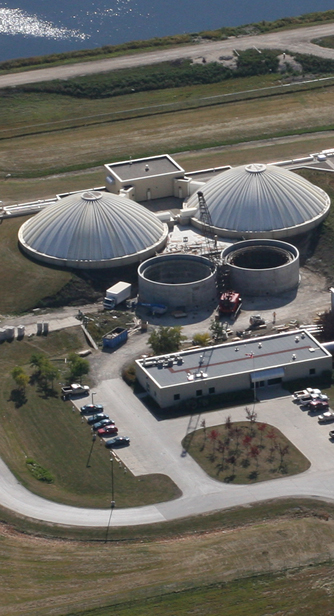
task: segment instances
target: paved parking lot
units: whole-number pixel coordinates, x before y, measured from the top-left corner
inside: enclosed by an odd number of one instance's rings
[[[261,499],[292,495],[312,495],[334,498],[334,445],[327,436],[332,425],[319,425],[316,416],[311,416],[292,401],[292,396],[279,387],[269,388],[260,392],[261,399],[255,406],[259,421],[273,425],[283,432],[311,462],[311,469],[300,475],[247,486],[228,486],[208,477],[189,455],[184,456],[181,442],[187,431],[189,420],[189,416],[161,420],[157,420],[144,404],[144,400],[136,397],[120,379],[105,380],[96,390],[97,394],[95,400],[102,403],[115,421],[121,433],[131,436],[131,447],[117,451],[119,456],[134,474],[165,473],[182,489],[183,495],[179,500],[157,505],[157,508],[167,519],[186,515],[185,511],[192,514],[199,513],[222,507],[233,506]],[[245,406],[209,412],[193,417],[192,425],[199,424],[204,417],[208,428],[225,422],[227,415],[231,415],[232,421],[245,420]]]

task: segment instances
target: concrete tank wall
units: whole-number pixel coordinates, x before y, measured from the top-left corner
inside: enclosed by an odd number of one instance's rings
[[[247,240],[235,244],[224,249],[222,253],[223,262],[229,266],[231,287],[243,295],[247,296],[274,296],[295,289],[299,283],[299,252],[297,248],[290,244],[277,240]],[[230,262],[234,258],[238,251],[245,251],[250,250],[254,247],[268,249],[268,254],[278,251],[282,251],[282,255],[289,253],[289,261],[276,267],[266,267],[254,269],[250,267],[240,267]]]
[[[209,259],[200,256],[180,254],[170,254],[155,257],[146,261],[140,265],[138,269],[139,301],[144,303],[157,304],[163,304],[170,308],[184,307],[189,310],[201,309],[214,304],[217,300],[216,277],[216,268]]]

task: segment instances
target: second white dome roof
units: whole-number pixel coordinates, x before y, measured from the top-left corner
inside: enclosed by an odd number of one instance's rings
[[[327,193],[307,180],[289,170],[273,165],[252,164],[236,167],[222,173],[208,181],[201,189],[207,204],[215,231],[220,235],[233,235],[259,237],[285,237],[302,233],[319,224],[328,213],[330,205],[330,199]],[[186,208],[195,208],[198,204],[198,194],[193,194],[186,204]],[[199,208],[195,215],[194,223],[200,226]]]

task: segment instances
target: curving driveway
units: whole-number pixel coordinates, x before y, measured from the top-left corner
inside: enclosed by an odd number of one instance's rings
[[[318,424],[316,417],[311,417],[292,402],[291,396],[285,396],[280,388],[265,392],[270,398],[262,399],[256,406],[259,421],[272,424],[285,433],[312,463],[310,469],[300,475],[247,486],[226,485],[208,477],[188,455],[182,456],[181,439],[186,434],[189,418],[185,417],[158,422],[140,401],[119,378],[104,381],[96,389],[98,402],[106,403],[113,408],[113,414],[124,432],[129,431],[132,439],[130,447],[119,452],[124,463],[136,474],[159,472],[169,475],[184,493],[179,499],[151,506],[128,509],[117,509],[117,503],[111,517],[111,526],[139,525],[160,522],[242,505],[273,498],[302,496],[334,500],[334,444],[328,440],[329,426]],[[109,524],[110,510],[83,509],[58,504],[35,496],[19,484],[4,463],[0,460],[0,499],[1,505],[19,514],[51,523],[87,527],[105,527]],[[245,420],[244,407],[205,414],[207,427],[224,422],[229,412],[234,420]],[[136,427],[134,436],[133,429],[134,422]]]
[[[220,56],[232,55],[234,49],[243,50],[252,47],[278,49],[293,52],[307,53],[321,57],[334,59],[334,49],[325,49],[310,42],[315,39],[334,34],[334,24],[330,23],[311,27],[253,36],[232,37],[225,41],[211,42],[205,42],[187,46],[130,55],[125,55],[120,57],[42,69],[0,76],[0,88],[18,86],[24,84],[57,79],[66,79],[74,77],[125,68],[146,65],[183,58],[190,58],[194,60],[205,57],[208,62],[218,60]]]

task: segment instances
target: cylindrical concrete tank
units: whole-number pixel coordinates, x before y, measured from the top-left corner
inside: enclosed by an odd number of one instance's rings
[[[274,296],[295,289],[299,283],[299,252],[295,246],[278,240],[258,240],[254,239],[239,242],[224,249],[222,256],[223,261],[229,268],[231,287],[245,296]]]
[[[148,260],[141,264],[138,269],[139,297],[139,302],[150,304],[162,304],[170,308],[184,307],[188,310],[195,310],[210,306],[217,301],[216,276],[216,267],[209,259],[200,256],[185,254],[169,254],[155,257]]]

